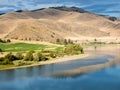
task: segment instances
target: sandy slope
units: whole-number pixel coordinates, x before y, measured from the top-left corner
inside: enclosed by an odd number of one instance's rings
[[[96,38],[103,38],[107,41],[115,38],[119,39],[120,35],[120,22],[119,20],[115,21],[112,21],[110,20],[106,17],[95,14],[89,12],[83,11],[81,9],[67,8],[65,7],[61,9],[63,10],[53,8],[49,8],[41,10],[32,11],[16,12],[5,14],[0,16],[0,21],[1,19],[0,26],[0,37],[8,38],[12,39],[21,40],[31,40],[38,41],[55,42],[56,39],[59,38],[61,39],[68,38],[74,39],[79,41],[81,39],[85,41],[86,40]],[[81,12],[75,11],[76,10],[81,10]]]

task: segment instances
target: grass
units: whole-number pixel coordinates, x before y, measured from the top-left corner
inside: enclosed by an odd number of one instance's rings
[[[48,45],[38,44],[34,44],[20,43],[11,44],[9,43],[10,44],[3,43],[5,44],[1,43],[0,44],[0,48],[5,52],[22,52],[27,51],[36,50],[49,49],[61,50],[63,47],[58,46],[60,47],[57,46],[54,46],[50,45],[52,46]]]
[[[16,65],[0,65],[0,69],[11,68],[9,67],[14,67]]]

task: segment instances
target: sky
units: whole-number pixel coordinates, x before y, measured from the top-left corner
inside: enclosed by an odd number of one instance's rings
[[[89,11],[100,14],[105,15],[120,17],[120,0],[0,0],[0,13],[4,13],[11,12],[19,10],[32,10],[37,9],[50,7],[55,6],[74,6],[82,8],[88,11]]]

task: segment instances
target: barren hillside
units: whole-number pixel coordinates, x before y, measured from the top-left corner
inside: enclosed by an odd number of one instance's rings
[[[107,17],[106,16],[102,16],[95,14],[89,12],[79,8],[73,7],[51,7],[53,8],[39,9],[41,10],[26,11],[18,12],[20,11],[0,15],[0,37],[5,38],[7,38],[19,40],[29,40],[41,41],[54,42],[57,38],[62,39],[67,38],[74,39],[78,40],[84,37],[85,37],[86,40],[90,38],[101,38],[105,37],[116,38],[120,38],[120,21],[118,20],[111,20]]]

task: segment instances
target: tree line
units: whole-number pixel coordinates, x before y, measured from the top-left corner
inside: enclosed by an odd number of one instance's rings
[[[12,41],[10,39],[4,40],[0,39],[0,43],[10,43]]]
[[[9,53],[3,57],[0,58],[0,63],[1,65],[14,64],[13,62],[19,60],[23,60],[21,61],[20,61],[18,65],[24,65],[29,64],[26,62],[33,61],[38,62],[42,61],[46,61],[52,58],[62,57],[66,55],[74,55],[83,54],[84,52],[83,48],[78,44],[69,44],[65,46],[63,50],[59,51],[53,50],[48,50],[34,51],[30,51],[25,53],[21,53],[19,52],[15,54]]]

